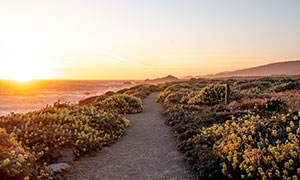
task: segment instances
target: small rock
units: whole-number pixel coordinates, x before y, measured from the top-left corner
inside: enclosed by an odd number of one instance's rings
[[[92,95],[90,94],[92,93],[88,92],[83,93],[88,96],[88,95]]]
[[[58,152],[59,156],[59,158],[57,162],[60,163],[70,163],[74,161],[76,157],[74,153],[74,150],[69,148],[65,148],[63,149],[62,149]]]
[[[51,164],[49,167],[49,171],[53,171],[54,173],[58,173],[69,170],[71,167],[71,166],[65,163],[58,163],[56,164]]]
[[[237,101],[233,101],[227,106],[232,107],[238,104],[238,102]]]

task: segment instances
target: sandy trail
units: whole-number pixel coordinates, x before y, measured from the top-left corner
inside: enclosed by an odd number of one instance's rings
[[[168,126],[164,125],[164,121],[161,115],[163,109],[161,105],[155,102],[155,98],[158,93],[154,93],[144,100],[144,112],[139,114],[125,115],[131,122],[131,126],[127,129],[125,134],[120,141],[108,147],[103,148],[100,152],[95,153],[88,157],[84,157],[73,163],[73,173],[65,175],[67,180],[190,180],[195,179],[192,173],[186,168],[181,154],[177,151],[176,144],[176,140]]]

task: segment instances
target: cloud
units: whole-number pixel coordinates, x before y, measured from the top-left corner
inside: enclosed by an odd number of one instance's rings
[[[153,69],[153,67],[148,65],[142,64],[136,61],[123,57],[120,56],[116,54],[111,51],[107,50],[105,50],[101,52],[103,53],[101,54],[107,55],[121,62],[123,62],[128,63],[132,65],[139,66],[148,70],[152,71]]]
[[[136,62],[131,60],[127,58],[122,57],[110,51],[106,50],[101,52],[104,54],[112,57],[113,57],[113,58],[122,62],[124,62],[132,64],[138,64]]]

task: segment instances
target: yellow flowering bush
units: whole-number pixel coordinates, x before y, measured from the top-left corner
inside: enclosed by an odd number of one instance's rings
[[[253,109],[249,109],[256,113],[262,116],[267,117],[273,116],[275,114],[283,114],[287,112],[287,107],[286,103],[282,101],[282,100],[278,98],[279,99],[273,98],[269,98],[271,99],[265,99],[263,102],[255,104],[254,108]]]
[[[188,101],[188,104],[199,105],[214,105],[222,102],[223,100],[224,102],[225,94],[225,86],[220,84],[212,84],[202,89],[199,94],[192,98]]]
[[[5,129],[1,128],[0,129],[0,178],[6,180],[23,179],[36,173],[35,166],[35,157],[30,153],[24,150],[24,148],[13,138],[8,134],[6,133]]]
[[[80,101],[78,105],[62,104],[56,103],[52,106],[48,106],[40,110],[31,112],[24,114],[11,114],[7,116],[0,117],[0,179],[15,180],[44,179],[52,179],[56,178],[55,174],[49,171],[48,165],[56,163],[60,157],[58,152],[64,149],[71,149],[75,155],[80,156],[94,150],[99,150],[104,146],[119,140],[130,123],[126,118],[120,116],[118,113],[135,113],[143,111],[142,101],[139,97],[144,98],[152,92],[159,91],[159,87],[154,85],[141,85],[126,89],[121,90],[117,93],[110,91],[102,95],[88,98]]]
[[[188,104],[186,103],[190,100],[189,99],[195,96],[200,92],[196,91],[192,91],[184,89],[177,92],[174,92],[170,93],[167,95],[162,103],[165,107],[174,105],[179,104]]]
[[[274,87],[273,91],[277,92],[281,92],[291,90],[300,90],[300,82],[287,82],[289,83],[284,83]]]
[[[102,95],[89,97],[85,99],[80,100],[78,104],[80,105],[78,106],[90,105],[99,106],[101,107],[102,102],[106,99],[114,95],[120,94],[129,95],[143,99],[147,97],[150,93],[160,91],[160,89],[158,86],[154,85],[139,85],[129,88],[125,88],[118,91],[117,92],[109,91],[103,94]]]
[[[300,176],[300,169],[298,168],[300,163],[300,148],[299,144],[300,136],[299,120],[298,112],[294,112],[285,115],[274,117],[270,119],[264,119],[258,116],[249,115],[242,118],[234,118],[225,122],[224,124],[215,125],[209,128],[204,128],[202,133],[196,136],[208,136],[214,139],[213,151],[215,155],[221,158],[220,163],[221,171],[227,178],[240,179],[288,179]]]
[[[179,141],[178,148],[184,155],[185,162],[188,162],[196,173],[199,179],[291,179],[296,180],[300,175],[300,129],[299,125],[300,121],[300,112],[296,112],[287,109],[291,108],[287,98],[281,101],[281,96],[272,96],[273,86],[296,81],[290,78],[277,78],[269,77],[267,78],[238,80],[234,79],[222,80],[218,81],[201,79],[184,82],[167,84],[161,86],[163,90],[157,97],[157,101],[167,108],[164,114],[166,118],[165,124],[172,126],[173,130]],[[231,101],[235,100],[234,104],[228,106],[222,105],[224,98],[225,87],[221,84],[225,83],[231,84]],[[186,87],[195,84],[206,84],[208,83],[212,84],[199,91]],[[189,93],[198,91],[198,94],[189,96]],[[286,95],[294,94],[295,90]]]
[[[94,107],[72,105],[55,103],[53,106],[49,106],[38,111],[35,111],[24,114],[12,114],[8,116],[0,118],[0,127],[4,128],[22,149],[13,151],[13,154],[20,160],[16,162],[11,158],[7,161],[5,156],[3,163],[10,165],[10,162],[13,162],[22,169],[28,173],[23,177],[22,171],[16,180],[28,177],[35,179],[50,179],[54,177],[48,172],[46,168],[48,164],[56,163],[58,159],[57,154],[61,149],[68,148],[72,149],[77,156],[96,150],[100,150],[105,145],[118,141],[123,134],[126,127],[130,124],[128,120],[120,116],[120,115],[100,110]],[[34,161],[34,166],[28,170],[25,169],[32,167],[25,162],[27,157],[33,157]],[[6,165],[7,175],[15,177],[14,173],[18,173],[12,169],[8,169]],[[9,153],[10,146],[7,146],[3,153]],[[1,170],[0,172],[0,178],[5,175]],[[27,151],[27,156],[25,153],[21,154],[22,150]],[[34,169],[38,169],[37,173]]]
[[[165,106],[168,106],[176,104],[188,104],[186,103],[190,100],[189,99],[197,95],[199,92],[205,85],[201,83],[192,83],[181,82],[174,84],[170,84],[166,87],[165,87],[164,91],[160,92],[157,97],[156,100],[156,101],[161,103]]]
[[[124,89],[117,91],[117,93],[122,94],[130,95],[133,96],[143,99],[147,97],[151,92],[155,92],[161,90],[157,87],[159,86],[151,85],[139,85],[126,89]]]
[[[78,104],[80,105],[78,106],[91,105],[97,105],[97,104],[102,102],[103,101],[107,98],[115,94],[116,94],[116,93],[112,91],[109,91],[99,96],[94,96],[84,99],[80,100]]]
[[[126,114],[139,113],[143,111],[143,104],[141,99],[130,95],[122,94],[116,94],[118,95],[114,95],[106,99],[102,102],[102,104],[105,108],[109,110],[114,111],[121,114]]]

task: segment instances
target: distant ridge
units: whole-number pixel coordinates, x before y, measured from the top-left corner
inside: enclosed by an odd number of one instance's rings
[[[176,77],[171,75],[168,75],[168,76],[160,78],[153,79],[151,80],[152,79],[147,79],[141,82],[143,84],[159,84],[171,82],[178,81],[180,80]]]
[[[233,71],[227,72],[218,73],[213,75],[199,76],[196,77],[198,78],[205,77],[209,78],[220,77],[240,77],[259,76],[275,76],[284,75],[288,76],[295,75],[300,75],[300,60],[295,60],[297,61],[290,61],[274,63],[250,68]]]

